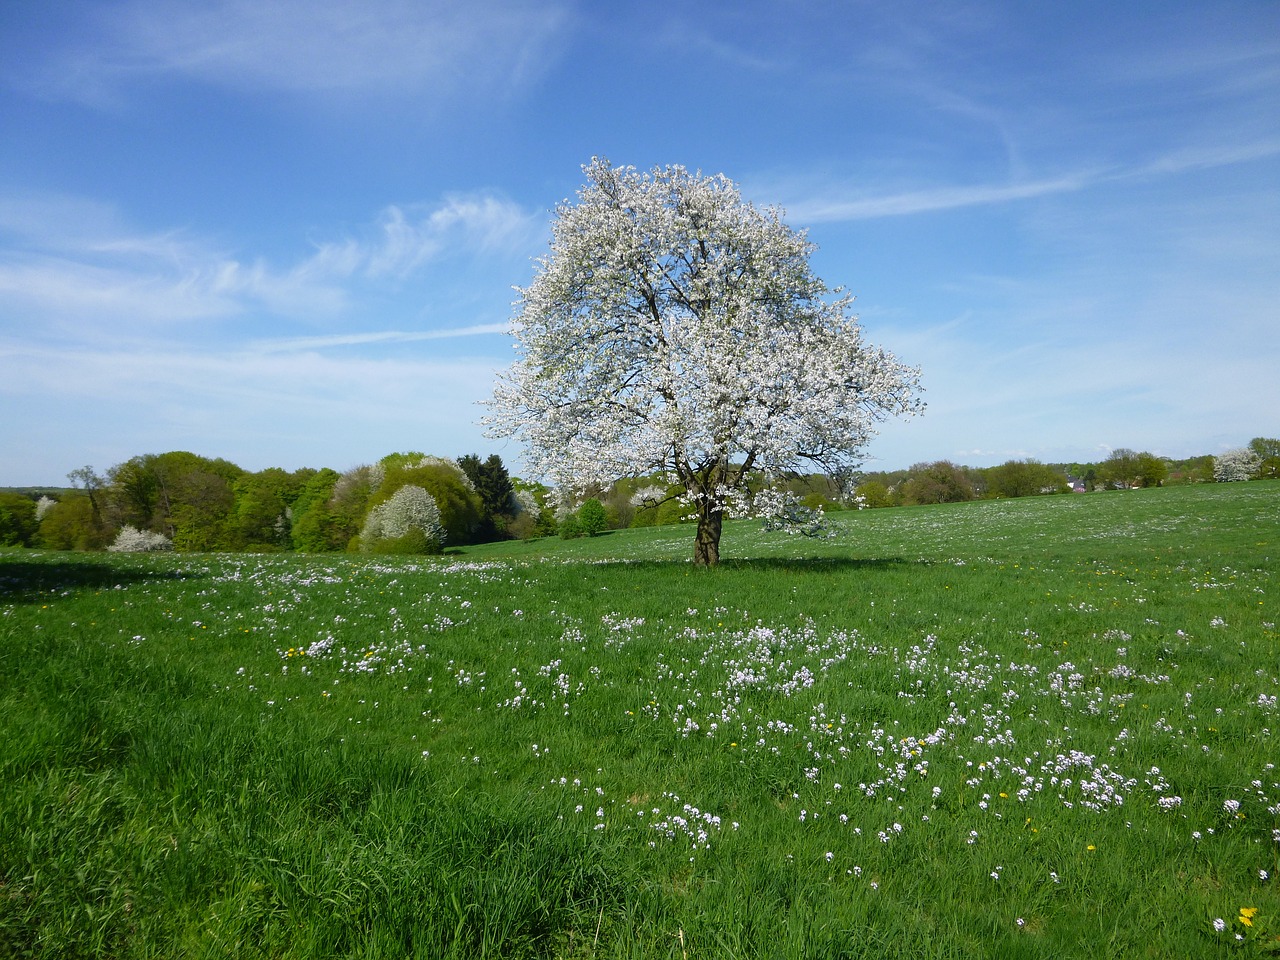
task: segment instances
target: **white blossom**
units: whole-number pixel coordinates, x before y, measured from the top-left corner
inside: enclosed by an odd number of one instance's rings
[[[539,512],[539,508],[536,497],[532,491],[524,489],[513,489],[509,499],[509,508],[512,515],[530,514],[536,517]]]
[[[125,525],[119,531],[113,543],[106,548],[110,551],[117,552],[149,552],[171,550],[173,545],[169,538],[161,533],[145,530],[141,530],[130,525]]]
[[[681,486],[699,522],[695,561],[717,562],[720,524],[725,513],[749,513],[756,488],[800,467],[844,472],[856,465],[880,418],[919,412],[918,372],[863,341],[850,296],[826,286],[809,268],[814,245],[783,222],[777,209],[758,210],[741,199],[737,187],[724,176],[701,176],[676,165],[642,173],[597,159],[585,168],[588,181],[575,202],[557,208],[551,251],[540,262],[532,285],[520,291],[512,328],[519,359],[497,382],[485,422],[491,436],[525,440],[530,471],[571,492],[608,484],[622,477],[658,474]]]
[[[639,488],[633,493],[630,499],[630,505],[637,507],[649,507],[663,502],[668,496],[667,487],[654,484]]]

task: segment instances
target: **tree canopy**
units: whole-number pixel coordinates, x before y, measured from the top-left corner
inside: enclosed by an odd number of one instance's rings
[[[587,179],[576,200],[557,207],[550,252],[540,260],[533,283],[520,291],[512,329],[519,359],[497,382],[486,422],[492,435],[525,441],[528,466],[563,490],[580,492],[624,478],[660,473],[681,485],[699,520],[693,559],[701,565],[718,563],[721,525],[726,511],[749,512],[758,488],[802,467],[838,473],[856,467],[879,419],[919,411],[918,372],[864,342],[849,296],[818,279],[809,266],[814,244],[784,223],[777,208],[759,210],[743,200],[733,181],[671,166],[644,173],[597,158],[584,168]]]

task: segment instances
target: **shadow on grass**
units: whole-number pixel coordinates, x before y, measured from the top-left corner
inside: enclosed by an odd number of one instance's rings
[[[856,571],[891,570],[923,565],[923,560],[907,560],[901,557],[865,558],[836,557],[822,558],[758,557],[754,558],[730,558],[721,560],[720,569],[727,569],[777,573],[828,573]]]
[[[34,560],[12,560],[0,554],[0,600],[11,602],[30,602],[39,598],[40,594],[56,591],[87,589],[110,589],[117,585],[157,580],[187,580],[200,575],[185,571],[130,569],[95,560],[63,558]]]
[[[898,570],[928,565],[929,561],[921,559],[908,560],[900,557],[872,558],[851,558],[845,557],[813,558],[761,557],[722,559],[717,567],[695,567],[689,558],[662,559],[658,558],[632,559],[609,557],[591,558],[574,558],[573,562],[589,566],[617,567],[632,571],[639,570],[670,570],[680,568],[713,576],[722,571],[744,571],[754,573],[799,574],[820,574],[855,571]]]

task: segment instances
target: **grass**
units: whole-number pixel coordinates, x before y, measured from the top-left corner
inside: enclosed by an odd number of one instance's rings
[[[727,525],[720,569],[692,569],[690,527],[627,531],[585,540],[486,545],[436,560],[317,556],[0,554],[0,955],[19,957],[1055,957],[1280,956],[1280,646],[1276,629],[1280,483],[1251,483],[850,513],[832,541],[794,541],[744,522]]]

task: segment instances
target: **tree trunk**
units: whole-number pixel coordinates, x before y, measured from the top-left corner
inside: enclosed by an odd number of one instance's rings
[[[715,567],[719,561],[719,543],[722,530],[723,510],[710,508],[704,503],[699,505],[697,532],[695,544],[694,559],[695,566]]]

